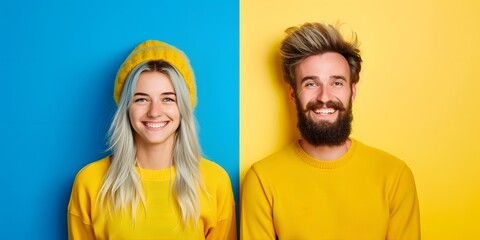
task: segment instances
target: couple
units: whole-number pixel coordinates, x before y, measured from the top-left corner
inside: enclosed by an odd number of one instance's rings
[[[420,239],[418,202],[412,173],[405,163],[392,156],[349,137],[351,128],[353,102],[362,62],[356,39],[346,42],[335,27],[316,23],[307,23],[301,26],[288,29],[280,50],[284,77],[290,85],[290,96],[297,106],[298,126],[303,138],[269,157],[254,164],[247,174],[242,188],[240,237],[245,240],[282,239]],[[69,239],[236,239],[235,205],[229,177],[220,166],[201,157],[193,114],[196,99],[194,75],[187,57],[177,48],[162,42],[150,40],[137,46],[120,67],[115,82],[114,97],[118,105],[109,133],[109,142],[112,155],[88,165],[79,172],[75,180],[68,209]]]

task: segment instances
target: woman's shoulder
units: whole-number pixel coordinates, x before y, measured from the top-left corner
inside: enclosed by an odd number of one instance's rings
[[[107,171],[109,166],[110,166],[110,156],[108,156],[106,157],[101,159],[90,163],[83,167],[78,173],[79,174],[87,174],[94,173],[105,172]]]
[[[214,174],[228,175],[224,168],[217,163],[207,159],[201,157],[199,165],[200,171],[203,175],[204,172],[206,172],[210,174]]]
[[[217,182],[215,183],[224,182],[228,182],[229,185],[230,183],[230,178],[228,174],[222,166],[221,166],[217,163],[207,159],[201,157],[199,167],[201,175],[205,182]]]
[[[103,181],[103,178],[110,165],[110,156],[108,156],[104,158],[88,164],[81,169],[77,174],[75,180],[75,184],[85,185],[86,184],[93,183],[97,183]]]

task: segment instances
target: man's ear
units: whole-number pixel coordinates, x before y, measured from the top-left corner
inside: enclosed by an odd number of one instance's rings
[[[291,85],[289,86],[290,98],[294,103],[295,101],[295,91]]]
[[[356,94],[356,83],[353,83],[351,89],[352,87],[352,92],[351,101],[353,102],[355,100]]]

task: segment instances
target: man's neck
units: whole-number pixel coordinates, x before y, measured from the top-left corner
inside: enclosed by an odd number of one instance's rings
[[[318,146],[314,146],[304,139],[301,139],[299,143],[303,150],[308,154],[314,158],[318,160],[329,161],[339,159],[339,158],[347,153],[349,148],[351,144],[351,140],[349,139],[348,139],[343,143],[339,145],[332,146],[324,145]]]

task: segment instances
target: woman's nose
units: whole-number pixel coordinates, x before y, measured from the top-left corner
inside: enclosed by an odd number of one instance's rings
[[[155,118],[157,118],[161,116],[163,112],[162,109],[161,104],[153,102],[150,105],[147,115],[150,117]]]

